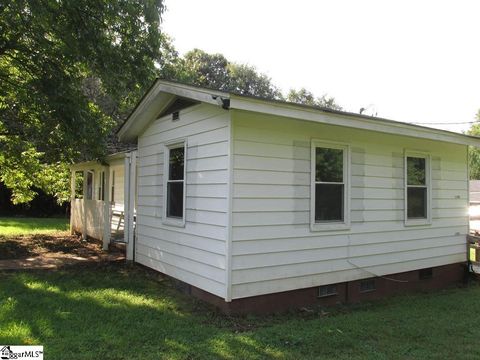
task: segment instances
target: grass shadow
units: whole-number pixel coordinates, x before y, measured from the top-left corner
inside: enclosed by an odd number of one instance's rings
[[[372,304],[337,308],[327,316],[320,312],[302,314],[297,312],[281,315],[261,317],[234,317],[221,315],[210,307],[176,291],[169,281],[159,274],[136,266],[122,266],[116,265],[87,269],[73,269],[51,272],[24,272],[0,274],[0,343],[28,343],[43,344],[48,358],[88,359],[92,358],[121,359],[139,358],[146,359],[263,359],[267,358],[306,359],[406,359],[471,358],[480,358],[480,349],[476,344],[475,328],[480,318],[474,309],[480,295],[478,283],[468,288],[418,295],[401,296]]]

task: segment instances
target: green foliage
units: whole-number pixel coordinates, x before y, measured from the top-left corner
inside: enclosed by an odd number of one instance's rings
[[[343,150],[337,149],[317,147],[316,150],[316,172],[315,181],[328,182],[343,182]]]
[[[407,160],[407,185],[426,185],[426,173],[425,160],[424,158],[408,157]]]
[[[470,179],[475,180],[480,180],[480,149],[475,147],[469,147],[469,173]],[[467,134],[475,136],[480,136],[480,122],[480,109],[476,115],[476,123],[472,124],[471,128],[467,132]]]
[[[343,108],[334,101],[336,100],[332,97],[329,97],[325,94],[320,97],[315,97],[313,93],[303,88],[299,90],[291,89],[287,95],[286,100],[290,102],[312,106],[316,106],[341,111]]]
[[[258,73],[255,67],[243,64],[237,64],[229,61],[221,54],[209,54],[199,49],[195,49],[185,54],[184,58],[179,60],[178,67],[175,74],[176,80],[195,85],[226,91],[238,93],[244,95],[250,95],[270,99],[280,99],[282,96],[278,88],[273,85],[270,78],[263,74]]]
[[[36,194],[30,189],[34,186],[58,196],[59,200],[65,199],[66,164],[81,159],[102,158],[106,148],[106,139],[116,125],[115,115],[129,110],[157,74],[156,61],[162,64],[161,57],[162,42],[166,39],[159,33],[160,16],[164,9],[162,0],[81,0],[75,1],[37,0],[14,0],[0,3],[0,180],[13,191],[14,203],[27,202]],[[168,69],[169,58],[163,61]]]

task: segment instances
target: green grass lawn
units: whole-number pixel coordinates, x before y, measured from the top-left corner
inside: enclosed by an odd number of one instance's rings
[[[174,290],[169,282],[135,267],[73,269],[53,272],[32,272],[0,273],[0,344],[44,344],[46,359],[262,359],[266,358],[309,359],[480,359],[480,346],[478,340],[480,286],[474,283],[468,287],[439,292],[398,297],[362,306],[336,308],[327,315],[320,313],[296,313],[265,317],[229,317],[218,314],[208,307]]]
[[[69,230],[69,219],[65,218],[24,218],[4,217],[0,217],[0,236],[14,236],[23,235],[46,234],[52,234]]]

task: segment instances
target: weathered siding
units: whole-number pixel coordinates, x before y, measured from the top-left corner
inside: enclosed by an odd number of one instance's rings
[[[229,112],[214,106],[203,104],[180,111],[180,120],[171,121],[171,115],[155,120],[138,139],[138,183],[136,261],[219,296],[225,297],[225,247],[227,236],[229,141]],[[164,163],[163,144],[176,139],[187,139],[186,184],[186,227],[169,226],[162,223],[163,207],[163,175]]]
[[[233,123],[233,158],[232,271],[232,298],[238,298],[369,277],[465,261],[465,236],[468,230],[468,191],[466,157],[466,146],[417,139],[294,120],[239,111],[232,113]],[[348,231],[311,232],[309,222],[310,200],[310,159],[311,139],[316,139],[348,143],[351,147],[351,203],[350,210],[351,226]],[[430,152],[431,157],[432,181],[432,224],[425,226],[404,226],[404,149]]]

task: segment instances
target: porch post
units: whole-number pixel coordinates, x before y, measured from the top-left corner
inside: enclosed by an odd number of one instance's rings
[[[75,201],[75,170],[71,169],[70,190],[70,234],[73,235],[73,220]]]
[[[135,211],[136,201],[135,203],[136,193],[136,151],[130,152],[128,174],[128,192],[125,193],[125,197],[128,197],[128,213],[125,213],[125,224],[129,223],[128,224],[128,236],[126,254],[126,260],[134,260],[134,233],[135,229],[134,225]]]
[[[87,184],[87,171],[83,169],[83,185],[82,206],[82,239],[86,241],[87,235],[87,208],[86,204]]]
[[[130,183],[129,185],[130,179],[130,153],[126,153],[124,160],[124,241],[128,250],[128,245],[130,226],[130,222],[128,221],[130,212],[130,206],[129,202],[130,198],[129,195]],[[128,261],[128,255],[127,258]]]
[[[103,189],[104,195],[104,204],[103,237],[103,242],[102,246],[103,250],[107,250],[110,242],[111,230],[111,220],[110,213],[111,209],[110,202],[110,170],[109,166],[104,166],[103,169],[105,176]]]

